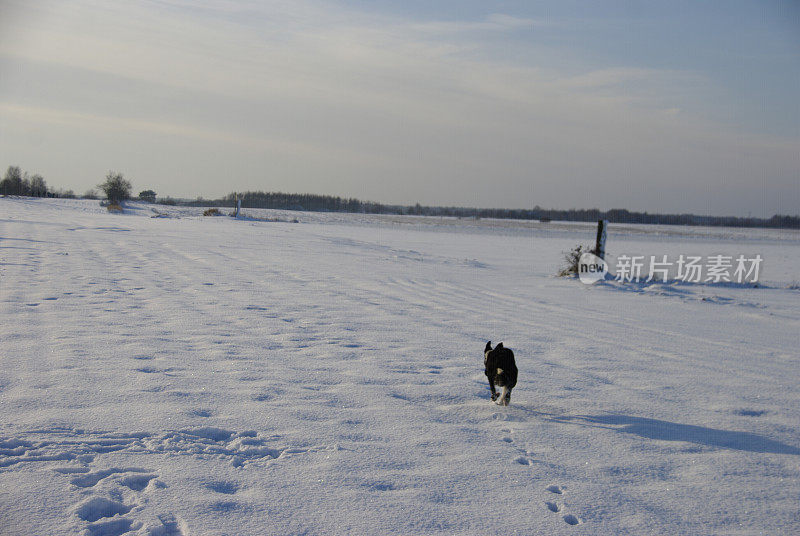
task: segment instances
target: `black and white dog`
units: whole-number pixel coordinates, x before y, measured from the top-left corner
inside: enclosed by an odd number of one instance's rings
[[[491,346],[491,341],[488,341],[485,348],[484,353],[485,373],[489,382],[491,393],[491,400],[501,405],[508,406],[510,402],[511,391],[517,382],[518,371],[513,352],[509,349],[504,347],[501,341],[493,350]],[[498,396],[495,386],[502,387],[502,393]]]

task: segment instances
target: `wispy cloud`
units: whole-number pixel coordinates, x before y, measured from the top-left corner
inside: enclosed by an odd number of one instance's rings
[[[692,73],[626,67],[604,68],[575,75],[522,62],[494,61],[484,50],[481,34],[536,30],[537,21],[497,13],[479,21],[429,23],[361,13],[312,2],[182,2],[119,3],[79,0],[69,3],[16,4],[15,11],[27,22],[1,36],[0,65],[13,70],[0,76],[0,104],[7,113],[0,122],[8,142],[0,155],[46,158],[13,136],[22,123],[80,128],[84,136],[102,138],[109,128],[126,129],[126,141],[138,139],[150,150],[145,161],[131,164],[141,173],[156,177],[160,167],[192,169],[193,183],[173,182],[173,192],[218,195],[220,172],[236,168],[240,186],[318,191],[390,201],[496,205],[619,206],[618,191],[652,189],[653,204],[678,202],[703,179],[705,188],[735,187],[751,192],[747,177],[769,170],[777,184],[788,182],[796,171],[790,140],[744,135],[673,110],[684,107],[685,94],[703,85],[703,79]],[[191,142],[206,151],[217,142],[219,149],[213,162],[192,163]],[[127,153],[107,140],[102,141],[110,156]],[[155,146],[145,139],[150,132],[167,138]],[[57,138],[52,141],[68,146],[74,141]],[[737,158],[746,149],[753,158]]]
[[[505,32],[522,29],[530,30],[540,24],[549,24],[542,21],[535,21],[534,19],[517,17],[500,13],[490,14],[481,21],[437,21],[408,24],[408,28],[414,31],[434,35],[480,32]]]

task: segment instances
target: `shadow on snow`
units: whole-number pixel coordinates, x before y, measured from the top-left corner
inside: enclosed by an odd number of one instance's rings
[[[800,448],[782,443],[754,433],[722,430],[694,425],[689,425],[654,419],[622,415],[601,415],[597,416],[555,417],[553,419],[562,422],[581,422],[591,426],[597,426],[615,430],[622,433],[634,434],[644,438],[669,441],[681,441],[720,448],[761,453],[800,455]]]

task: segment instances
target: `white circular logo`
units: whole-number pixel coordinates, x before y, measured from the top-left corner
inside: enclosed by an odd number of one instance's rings
[[[581,255],[578,266],[578,275],[581,282],[588,284],[592,284],[598,281],[605,279],[608,272],[608,266],[604,260],[591,253],[586,252]]]

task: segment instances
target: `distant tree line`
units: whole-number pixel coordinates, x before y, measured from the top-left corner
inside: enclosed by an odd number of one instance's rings
[[[531,209],[500,209],[457,207],[388,205],[374,202],[367,202],[356,199],[314,194],[293,194],[277,192],[248,191],[240,193],[231,193],[221,199],[209,200],[201,198],[179,203],[190,206],[234,207],[238,198],[242,199],[242,208],[260,208],[333,212],[438,216],[443,217],[513,219],[523,220],[590,222],[605,219],[612,223],[746,227],[787,228],[800,229],[800,216],[775,215],[770,218],[703,216],[691,214],[656,214],[645,212],[634,212],[623,209],[613,209],[606,211],[595,209],[570,209],[566,210],[546,209],[536,206]]]
[[[10,195],[34,197],[75,197],[74,193],[70,190],[65,191],[59,190],[55,191],[48,188],[47,184],[44,178],[38,173],[31,175],[26,171],[24,173],[19,166],[9,166],[0,182],[0,195],[6,196]]]
[[[232,193],[220,199],[214,200],[206,200],[202,198],[184,203],[191,206],[235,206],[237,199],[242,199],[242,208],[260,208],[336,212],[373,213],[393,213],[390,207],[378,203],[364,202],[354,198],[344,198],[325,195],[307,194],[292,194],[277,192],[248,191],[241,193]]]
[[[606,211],[595,209],[572,209],[566,210],[546,209],[536,206],[531,209],[502,209],[455,207],[423,206],[418,203],[412,206],[384,204],[356,199],[325,195],[254,191],[231,193],[221,199],[209,200],[199,197],[194,200],[179,200],[171,198],[157,198],[154,190],[145,190],[139,193],[138,200],[171,205],[214,207],[235,207],[237,199],[242,199],[242,208],[259,208],[332,212],[437,216],[442,217],[508,219],[550,221],[592,222],[603,219],[616,223],[781,228],[800,229],[800,216],[778,215],[766,218],[702,216],[691,214],[653,214],[645,212],[632,212],[625,209],[613,209]],[[10,166],[0,184],[0,195],[13,195],[47,197],[76,197],[72,191],[51,191],[39,173],[31,176],[16,166]],[[130,198],[132,186],[121,174],[111,171],[106,177],[106,181],[98,186],[110,201],[120,202]],[[92,188],[82,198],[96,199],[98,194]]]
[[[53,190],[48,187],[44,178],[39,174],[30,175],[17,166],[9,166],[0,182],[0,195],[8,196],[72,198],[77,197],[72,190]],[[132,185],[121,173],[110,171],[105,177],[105,181],[97,186],[103,193],[110,203],[120,203],[131,198]],[[152,203],[156,203],[156,192],[152,190],[144,190],[138,195],[138,200]],[[80,198],[87,199],[98,199],[98,191],[92,187]],[[161,203],[177,204],[174,200],[168,198],[159,200]]]

